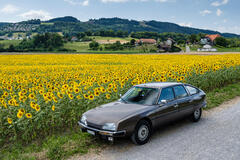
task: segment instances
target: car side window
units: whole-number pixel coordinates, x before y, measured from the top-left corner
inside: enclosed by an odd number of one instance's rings
[[[195,88],[190,86],[186,86],[186,89],[189,91],[190,95],[193,95],[198,93],[199,91],[199,90]]]
[[[174,100],[175,96],[174,98],[174,93],[172,87],[168,87],[170,88],[164,88],[162,89],[160,97],[159,102],[162,100],[166,100],[169,101]]]
[[[187,92],[183,86],[179,85],[180,86],[174,86],[173,89],[174,89],[175,95],[177,99],[182,98],[188,96],[188,93]]]

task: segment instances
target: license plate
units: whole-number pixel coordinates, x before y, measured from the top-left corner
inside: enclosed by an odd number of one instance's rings
[[[88,133],[92,135],[95,135],[95,132],[90,130],[87,130]]]

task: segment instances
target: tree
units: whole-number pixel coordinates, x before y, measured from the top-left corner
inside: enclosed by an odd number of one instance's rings
[[[9,52],[14,52],[15,50],[15,49],[14,45],[11,44],[8,49]]]
[[[189,36],[189,41],[193,44],[197,42],[197,35],[195,34],[193,34]]]
[[[135,39],[131,39],[130,43],[131,45],[135,45],[136,40]]]
[[[93,42],[89,43],[89,48],[92,50],[98,50],[100,45],[99,44],[99,43],[95,41],[91,41]]]
[[[219,46],[226,47],[228,46],[228,42],[226,38],[222,37],[217,37],[215,40],[215,44]]]

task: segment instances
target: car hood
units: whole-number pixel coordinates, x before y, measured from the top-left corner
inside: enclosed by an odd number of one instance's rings
[[[140,112],[143,112],[149,110],[147,109],[151,109],[151,106],[147,106],[143,105],[133,104],[118,102],[111,102],[113,103],[106,104],[90,110],[85,113],[84,116],[85,114],[87,118],[87,122],[98,125],[103,125],[106,123],[113,123],[118,124],[119,121],[131,115],[134,115]]]

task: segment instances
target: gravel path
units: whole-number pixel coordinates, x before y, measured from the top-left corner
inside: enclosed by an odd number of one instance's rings
[[[208,111],[204,111],[202,119],[197,123],[193,123],[187,120],[183,120],[159,129],[153,135],[149,142],[142,146],[137,146],[131,143],[131,141],[127,139],[120,139],[113,145],[109,145],[108,147],[98,154],[94,153],[78,157],[73,157],[70,159],[107,160],[239,160],[240,158],[240,98],[237,98],[224,104],[217,108]]]

